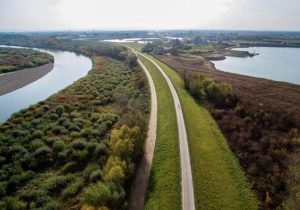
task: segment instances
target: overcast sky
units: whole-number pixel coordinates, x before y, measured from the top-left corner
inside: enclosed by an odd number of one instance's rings
[[[259,30],[300,30],[300,0],[0,0],[0,31],[28,30],[30,31],[39,30],[67,30],[86,29],[90,30],[99,29],[172,29],[216,29]]]

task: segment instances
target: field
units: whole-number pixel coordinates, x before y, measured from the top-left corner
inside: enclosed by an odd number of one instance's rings
[[[150,72],[154,82],[157,94],[158,106],[158,115],[157,136],[155,152],[149,186],[145,204],[145,209],[154,210],[159,209],[163,206],[165,210],[180,209],[181,205],[180,169],[178,135],[175,111],[173,100],[167,84],[161,74],[152,63],[140,55],[139,57]]]
[[[40,66],[54,61],[52,56],[46,53],[43,53],[35,50],[27,49],[18,49],[4,48],[0,48],[0,73],[4,73],[11,72],[19,70],[26,68],[28,68]]]
[[[179,95],[182,104],[187,130],[192,167],[196,204],[196,209],[256,209],[258,208],[256,199],[251,191],[237,159],[234,156],[227,145],[226,140],[223,136],[217,125],[203,104],[194,100],[184,88],[182,80],[177,73],[164,64],[156,60],[169,76]]]
[[[296,198],[296,190],[299,186],[296,178],[299,170],[297,166],[299,141],[300,114],[300,86],[287,83],[278,82],[219,71],[207,62],[199,59],[167,56],[158,56],[158,58],[166,63],[179,73],[183,78],[185,74],[201,74],[209,76],[220,82],[229,84],[233,87],[233,92],[238,99],[237,105],[233,107],[214,107],[210,104],[206,104],[227,139],[231,149],[238,158],[247,176],[261,203],[264,208],[272,208],[283,205],[284,201],[293,196],[294,202],[299,203],[299,199]],[[289,165],[293,166],[290,171]]]

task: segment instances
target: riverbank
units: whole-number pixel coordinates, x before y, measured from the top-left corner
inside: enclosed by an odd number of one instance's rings
[[[283,204],[290,196],[293,200],[292,203],[296,203],[300,200],[295,196],[298,192],[299,186],[293,177],[297,177],[300,170],[299,166],[293,167],[298,160],[299,144],[300,112],[300,85],[241,75],[218,70],[207,60],[196,58],[190,58],[167,56],[155,56],[176,70],[183,77],[189,74],[195,74],[194,76],[201,74],[214,78],[217,82],[231,84],[235,100],[234,104],[223,107],[215,107],[208,103],[206,105],[227,140],[229,146],[239,160],[252,187],[260,201],[262,206],[266,208],[276,208]]]
[[[10,73],[2,74],[0,76],[0,96],[8,93],[23,87],[41,78],[47,74],[53,69],[54,65],[50,61],[50,63],[38,67],[28,68]]]

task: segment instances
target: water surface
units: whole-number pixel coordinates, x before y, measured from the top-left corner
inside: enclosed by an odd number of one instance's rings
[[[283,81],[296,84],[300,84],[300,48],[291,48],[269,47],[251,47],[249,48],[238,48],[235,50],[242,50],[252,52],[256,51],[259,55],[258,56],[245,58],[228,57],[224,60],[218,61],[213,61],[217,69],[229,72],[252,76],[257,77],[265,78],[278,81]]]
[[[73,82],[86,75],[88,71],[92,68],[92,64],[91,60],[87,57],[80,55],[78,55],[72,52],[55,50],[50,50],[38,49],[41,51],[46,52],[54,56],[54,66],[52,70],[47,74],[41,78],[30,84],[24,87],[4,95],[0,96],[0,122],[5,121],[11,114],[47,98],[53,94],[63,89],[73,83]]]

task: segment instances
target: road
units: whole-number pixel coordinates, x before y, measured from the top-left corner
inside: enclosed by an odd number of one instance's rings
[[[137,52],[140,55],[147,59],[155,65],[157,69],[161,72],[167,83],[171,92],[174,102],[176,113],[178,129],[179,139],[180,150],[181,170],[181,183],[182,193],[181,191],[182,199],[182,210],[195,210],[194,193],[192,176],[190,160],[186,130],[184,119],[179,98],[177,93],[171,81],[162,68],[153,60],[146,56],[141,53]],[[140,61],[139,59],[139,63],[141,63]]]
[[[142,62],[138,60],[139,65],[141,66],[145,73],[148,80],[150,89],[151,97],[151,109],[149,122],[148,129],[147,138],[145,144],[145,151],[139,166],[138,166],[136,175],[133,183],[130,197],[129,208],[131,210],[144,210],[144,205],[148,184],[149,179],[151,171],[153,158],[155,147],[156,138],[157,118],[157,98],[154,83],[151,76],[149,72]]]

